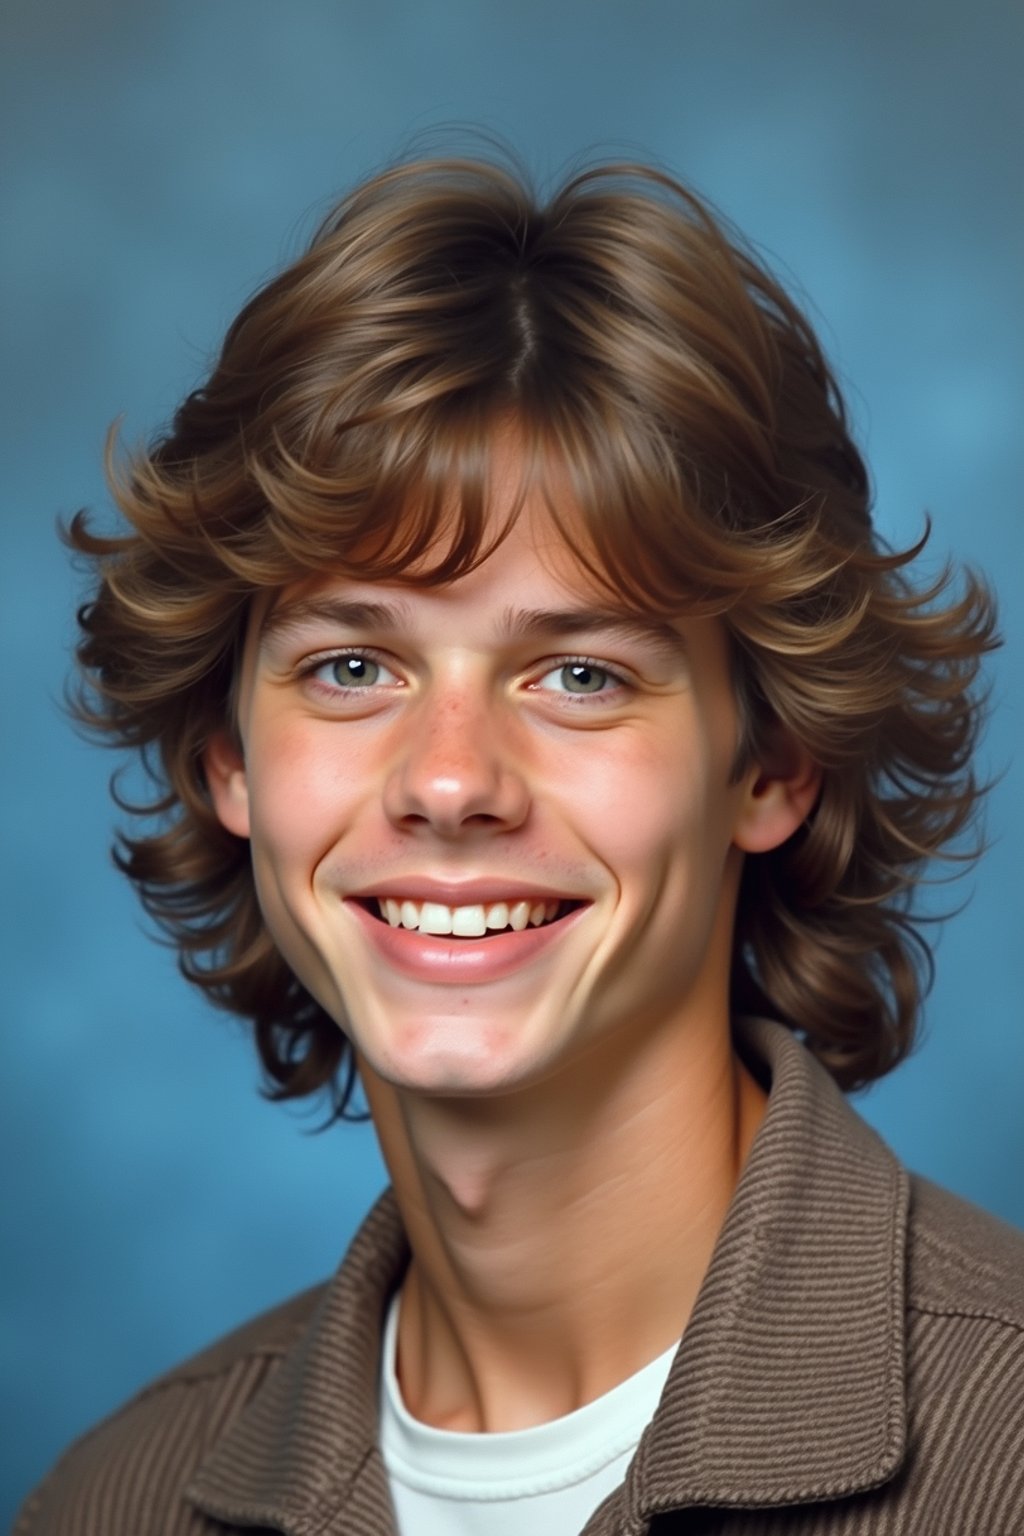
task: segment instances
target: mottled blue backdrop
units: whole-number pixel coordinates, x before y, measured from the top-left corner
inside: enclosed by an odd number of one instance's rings
[[[811,307],[844,380],[875,473],[880,527],[898,543],[917,536],[926,509],[935,517],[935,547],[987,569],[1001,592],[1007,648],[993,670],[997,714],[985,747],[985,766],[1002,776],[991,803],[988,863],[958,894],[972,902],[944,933],[923,1051],[862,1105],[910,1164],[1024,1225],[1024,1042],[1020,878],[1024,846],[1020,741],[1024,607],[1021,600],[1022,192],[1024,9],[1010,0],[871,0],[823,5],[817,0],[536,0],[358,4],[339,0],[6,0],[0,21],[4,233],[2,255],[3,602],[4,1027],[3,1031],[0,1520],[66,1441],[149,1376],[238,1320],[330,1271],[383,1176],[369,1132],[343,1128],[314,1139],[303,1117],[260,1102],[253,1056],[241,1027],[208,1012],[177,977],[171,957],[147,940],[129,892],[109,866],[108,756],[77,741],[59,711],[76,583],[54,536],[55,517],[105,500],[99,460],[107,424],[123,414],[129,438],[151,431],[193,383],[242,298],[296,249],[332,196],[439,124],[477,123],[509,139],[542,177],[581,152],[655,156],[700,186],[762,245]]]

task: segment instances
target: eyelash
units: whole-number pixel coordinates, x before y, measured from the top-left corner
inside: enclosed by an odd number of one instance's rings
[[[631,685],[625,677],[606,663],[595,658],[581,655],[572,655],[559,658],[541,675],[543,679],[551,674],[574,666],[592,669],[602,673],[613,686],[596,694],[572,694],[567,691],[557,695],[575,707],[594,699],[610,699],[616,697],[622,689],[629,689]],[[540,690],[539,682],[531,685],[535,690],[557,694],[557,690]]]
[[[549,693],[568,701],[573,708],[594,699],[603,699],[617,694],[620,689],[632,687],[628,679],[607,664],[593,657],[582,655],[567,655],[555,659],[531,686],[534,691]],[[297,676],[327,696],[350,698],[359,693],[368,693],[378,686],[392,686],[371,684],[360,687],[350,687],[337,683],[326,684],[316,677],[316,673],[333,662],[350,657],[371,661],[392,671],[383,655],[370,647],[359,646],[343,648],[311,657],[298,668]],[[571,666],[588,667],[602,673],[613,686],[596,694],[572,694],[567,691],[560,694],[554,689],[540,689],[539,682],[550,674]]]
[[[299,678],[307,681],[313,686],[332,696],[343,695],[348,696],[361,692],[369,692],[371,688],[379,685],[368,685],[362,688],[350,687],[337,683],[327,684],[318,679],[315,674],[325,667],[344,658],[355,658],[373,662],[382,667],[388,667],[382,654],[368,647],[347,647],[314,656],[302,663],[297,672]]]

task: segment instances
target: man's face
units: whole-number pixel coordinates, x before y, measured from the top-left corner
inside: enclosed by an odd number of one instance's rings
[[[261,908],[277,945],[302,982],[347,1032],[360,1057],[388,1082],[423,1093],[494,1094],[550,1076],[598,1043],[627,1054],[642,1031],[685,1028],[692,1018],[725,1020],[734,905],[756,773],[730,784],[738,731],[724,628],[714,619],[637,626],[588,585],[578,561],[559,540],[539,494],[530,496],[510,535],[479,568],[449,586],[428,589],[324,577],[288,589],[252,620],[238,692],[243,761],[223,743],[207,757],[212,793],[224,824],[249,839]]]

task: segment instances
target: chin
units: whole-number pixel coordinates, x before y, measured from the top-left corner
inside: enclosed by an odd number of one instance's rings
[[[517,1090],[544,1075],[542,1064],[527,1057],[520,1042],[511,1041],[504,1032],[483,1028],[470,1042],[464,1019],[456,1025],[436,1026],[419,1024],[381,1047],[360,1052],[373,1071],[396,1089],[436,1097],[492,1096]]]

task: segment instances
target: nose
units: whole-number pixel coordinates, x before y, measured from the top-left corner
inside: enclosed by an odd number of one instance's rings
[[[495,715],[480,701],[474,702],[464,690],[455,689],[426,702],[418,719],[406,717],[400,755],[385,783],[384,810],[392,824],[408,830],[430,830],[444,838],[458,838],[473,830],[497,832],[513,830],[524,823],[530,806],[527,780]]]

